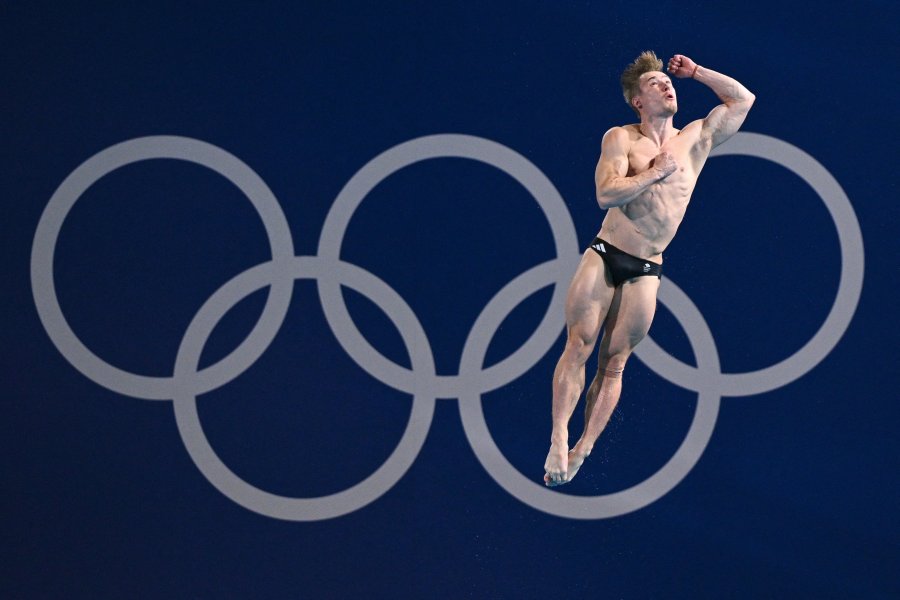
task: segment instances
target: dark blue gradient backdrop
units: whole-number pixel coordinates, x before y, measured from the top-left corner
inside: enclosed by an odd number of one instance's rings
[[[886,598],[900,595],[896,338],[898,192],[894,170],[899,120],[895,2],[868,0],[836,12],[819,3],[767,1],[749,4],[660,2],[275,3],[7,3],[0,11],[3,229],[2,436],[4,539],[0,596],[11,598],[771,598]],[[59,184],[86,159],[115,143],[146,135],[177,135],[207,141],[239,157],[267,183],[285,211],[297,255],[314,255],[327,213],[343,186],[371,159],[399,143],[430,134],[455,133],[487,138],[517,151],[540,169],[561,193],[584,248],[604,217],[594,199],[593,172],[605,130],[634,120],[617,83],[623,66],[648,47],[666,59],[677,52],[738,79],[758,96],[743,130],[777,138],[808,152],[841,184],[858,218],[866,251],[862,298],[847,331],[825,359],[801,378],[763,394],[723,398],[712,438],[695,467],[672,491],[640,510],[605,520],[572,520],[537,511],[503,489],[480,464],[466,439],[456,399],[439,399],[424,448],[398,483],[369,505],[334,519],[299,523],[267,517],[237,505],[207,481],[181,443],[171,402],[141,400],[108,390],[78,372],[57,350],[37,316],[29,274],[32,244],[41,215]],[[91,186],[68,215],[58,240],[53,268],[59,302],[73,331],[96,355],[124,370],[151,376],[171,376],[178,346],[198,308],[226,281],[271,256],[262,222],[239,189],[212,171],[184,161],[150,160],[117,169]],[[725,373],[763,369],[793,355],[818,331],[837,293],[841,261],[837,230],[819,196],[800,178],[774,162],[732,155],[709,159],[679,233],[665,255],[665,270],[698,307],[712,332]],[[347,489],[378,469],[397,446],[409,418],[413,398],[368,374],[341,348],[325,318],[314,281],[299,280],[284,325],[254,366],[198,400],[200,418],[211,445],[233,472],[257,487],[283,496],[318,497]],[[340,257],[379,276],[407,302],[428,335],[438,375],[455,375],[468,333],[487,302],[512,278],[555,255],[551,230],[536,201],[514,178],[481,162],[449,158],[421,162],[395,173],[375,187],[349,221]],[[623,399],[595,451],[565,494],[588,496],[621,491],[650,477],[673,455],[688,431],[698,399],[634,358],[626,369]],[[497,446],[516,469],[539,482],[549,441],[551,374],[564,341],[562,331],[550,351],[521,377],[483,396],[484,417]],[[346,288],[343,296],[364,337],[382,354],[407,368],[412,362],[396,325],[366,296]],[[527,341],[551,301],[549,286],[522,302],[505,320],[488,347],[486,364],[500,362]],[[200,362],[212,365],[240,344],[259,317],[268,292],[260,290],[239,303],[216,327]],[[671,312],[661,304],[651,335],[679,360],[695,365],[690,343]],[[678,80],[678,127],[703,116],[719,102],[708,87]]]

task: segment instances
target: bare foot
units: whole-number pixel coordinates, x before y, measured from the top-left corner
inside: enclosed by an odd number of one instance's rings
[[[568,452],[567,459],[567,471],[561,479],[555,480],[549,477],[549,473],[544,476],[545,484],[549,487],[555,487],[570,482],[575,476],[587,457],[587,454],[581,453],[574,448]]]
[[[545,485],[550,486],[559,485],[566,482],[569,457],[566,445],[552,444],[545,463],[545,473],[544,477]]]

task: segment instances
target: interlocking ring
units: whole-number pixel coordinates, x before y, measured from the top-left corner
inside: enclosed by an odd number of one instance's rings
[[[419,137],[389,149],[365,165],[343,188],[325,218],[317,256],[294,256],[289,228],[277,200],[261,178],[235,156],[205,142],[182,137],[160,136],[132,139],[101,151],[74,170],[54,193],[37,226],[31,260],[32,287],[38,314],[52,342],[75,368],[100,385],[133,398],[173,401],[179,434],[197,467],[220,492],[249,510],[278,519],[309,521],[333,518],[358,510],[387,492],[414,462],[428,434],[437,398],[457,399],[466,436],[481,464],[498,484],[522,502],[555,516],[584,519],[616,517],[649,505],[675,487],[697,463],[711,437],[722,396],[746,396],[776,389],[803,376],[831,352],[849,325],[861,293],[864,263],[862,237],[853,208],[837,181],[808,154],[780,140],[758,134],[738,133],[711,156],[734,154],[766,158],[784,166],[803,178],[825,202],[839,234],[842,264],[839,288],[833,308],[815,336],[793,356],[768,368],[741,374],[722,374],[714,339],[700,311],[668,277],[662,280],[658,295],[687,333],[698,366],[684,365],[647,337],[634,353],[652,370],[677,385],[699,393],[696,411],[686,437],[672,458],[652,476],[626,490],[588,498],[552,491],[519,473],[503,455],[492,438],[481,407],[481,395],[513,382],[540,360],[552,346],[564,324],[565,291],[580,257],[572,219],[559,193],[543,173],[526,158],[501,144],[479,137],[451,134]],[[203,165],[223,175],[245,193],[263,220],[272,251],[272,260],[243,271],[217,290],[196,313],[179,345],[172,377],[151,377],[123,371],[94,355],[69,328],[57,300],[52,269],[56,241],[66,216],[79,197],[103,175],[128,164],[152,158],[180,159]],[[318,498],[291,498],[261,490],[241,479],[222,462],[206,438],[197,412],[196,396],[224,385],[248,369],[270,345],[284,321],[295,279],[315,279],[326,319],[341,346],[365,371],[385,384],[414,396],[410,418],[400,442],[385,463],[363,481],[341,492]],[[480,313],[466,338],[457,375],[437,376],[429,339],[413,310],[399,294],[374,274],[339,259],[345,229],[359,204],[376,185],[391,174],[416,162],[445,157],[465,158],[489,164],[514,177],[536,200],[549,221],[557,256],[526,271],[501,288]],[[200,371],[199,358],[211,332],[224,315],[242,299],[267,285],[272,288],[262,314],[248,337],[227,357]],[[351,319],[339,287],[347,286],[366,296],[383,311],[399,331],[413,364],[411,369],[393,363],[368,343]],[[521,302],[550,284],[555,290],[542,321],[523,346],[501,361],[484,369],[486,350],[503,321]]]
[[[175,396],[172,377],[151,377],[124,371],[99,358],[82,343],[69,326],[62,312],[56,293],[53,272],[55,248],[63,222],[75,203],[88,188],[105,175],[121,167],[144,160],[165,158],[189,161],[211,169],[229,180],[247,196],[262,219],[274,261],[280,264],[293,258],[294,252],[289,228],[280,205],[264,181],[243,162],[216,146],[194,139],[171,136],[153,136],[134,139],[114,145],[98,153],[76,168],[62,183],[52,196],[41,217],[34,238],[31,261],[32,292],[40,320],[56,347],[73,366],[90,379],[103,386],[119,393],[137,398],[155,400],[170,400]],[[293,280],[285,279],[273,284],[263,312],[251,333],[233,352],[217,363],[196,374],[194,391],[199,394],[219,387],[248,368],[268,346],[280,327],[288,308],[293,290]]]

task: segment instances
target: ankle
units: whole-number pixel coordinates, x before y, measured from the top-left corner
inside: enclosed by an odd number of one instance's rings
[[[590,445],[579,440],[572,449],[572,452],[577,455],[585,458],[591,454],[593,447],[592,443]]]
[[[563,447],[568,448],[568,432],[564,429],[560,429],[554,428],[551,434],[551,446]]]

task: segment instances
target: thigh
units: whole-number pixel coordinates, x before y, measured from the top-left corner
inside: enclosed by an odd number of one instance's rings
[[[604,335],[600,350],[601,354],[605,356],[628,355],[647,334],[655,314],[657,297],[660,281],[658,277],[639,277],[622,284],[616,291],[616,295],[605,321]]]
[[[569,337],[577,337],[586,342],[593,343],[596,339],[613,301],[616,290],[612,283],[604,262],[594,251],[589,249],[585,252],[569,287],[566,302],[566,318]]]

